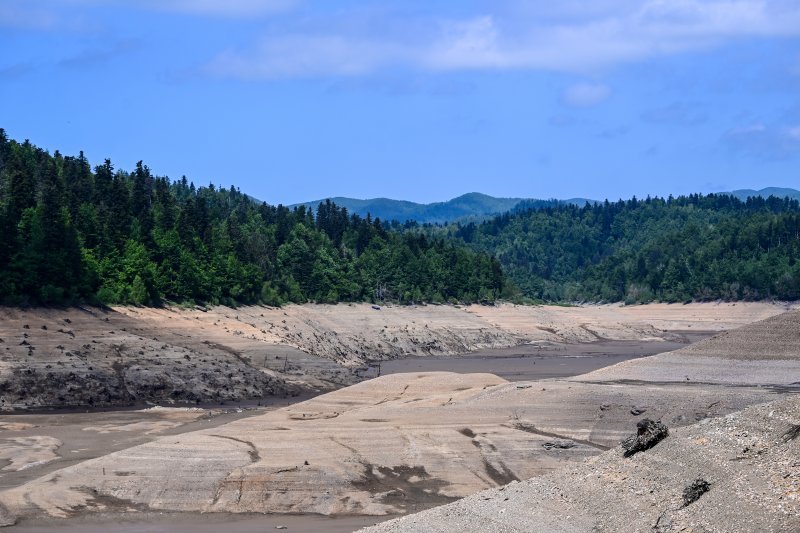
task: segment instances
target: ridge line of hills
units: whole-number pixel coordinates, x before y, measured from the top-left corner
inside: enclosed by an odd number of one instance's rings
[[[319,204],[329,200],[339,206],[345,208],[351,213],[364,217],[368,215],[386,221],[405,222],[409,220],[424,223],[468,222],[521,209],[534,208],[562,205],[574,205],[579,207],[602,202],[598,200],[580,197],[564,199],[545,199],[514,197],[496,197],[478,192],[470,192],[443,202],[421,203],[382,197],[363,199],[337,196],[289,205],[289,209],[302,206],[315,211]],[[751,197],[787,197],[800,200],[800,191],[792,188],[766,187],[761,189],[740,189],[715,193],[721,195],[729,195],[744,201]]]
[[[477,192],[471,192],[443,202],[423,203],[381,197],[368,199],[360,199],[345,197],[334,197],[290,205],[290,208],[302,206],[315,210],[319,204],[329,200],[353,213],[363,217],[369,214],[382,220],[403,222],[411,220],[421,223],[444,223],[458,220],[477,219],[499,214],[514,210],[522,203],[535,203],[537,207],[574,204],[580,207],[597,201],[584,198],[575,198],[563,200],[552,199],[544,200],[515,197],[495,197]]]

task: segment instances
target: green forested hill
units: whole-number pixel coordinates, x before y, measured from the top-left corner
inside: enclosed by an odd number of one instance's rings
[[[387,225],[372,217],[355,215],[328,200],[314,210],[301,206],[293,209],[256,202],[234,188],[196,187],[184,178],[174,182],[154,175],[140,162],[132,172],[116,170],[109,160],[93,169],[83,156],[67,157],[8,139],[0,128],[0,304],[66,304],[80,301],[155,305],[162,302],[255,303],[368,301],[379,295],[398,302],[478,301],[516,295],[546,301],[673,301],[721,299],[800,299],[800,202],[791,198],[756,197],[743,201],[728,194],[567,205],[552,201],[522,203],[513,211],[484,222],[445,226]]]
[[[292,210],[255,202],[234,188],[196,187],[184,178],[175,182],[156,176],[140,162],[131,173],[115,169],[109,160],[93,169],[83,155],[76,157],[53,156],[27,142],[19,143],[8,139],[0,128],[0,300],[6,304],[63,304],[81,301],[151,305],[165,301],[227,303],[333,302],[371,300],[380,286],[384,297],[400,302],[495,299],[504,285],[499,263],[488,255],[417,234],[390,232],[376,219],[353,215],[331,203],[322,204],[315,213],[303,207]]]
[[[800,203],[789,198],[757,197],[742,201],[730,195],[692,195],[687,197],[606,202],[580,208],[575,206],[552,206],[502,215],[485,223],[453,226],[449,231],[475,249],[490,253],[499,259],[508,277],[515,282],[523,295],[542,300],[637,301],[665,300],[670,301],[725,299],[729,300],[773,298],[795,300],[800,298]]]

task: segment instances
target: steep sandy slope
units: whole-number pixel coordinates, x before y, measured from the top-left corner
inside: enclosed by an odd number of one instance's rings
[[[671,332],[692,331],[702,331],[719,332],[733,329],[771,317],[797,307],[797,304],[786,304],[753,302],[719,303],[666,304],[661,303],[627,306],[619,304],[570,306],[521,306],[505,304],[492,307],[480,306],[470,306],[467,310],[499,328],[535,340],[550,340],[558,342],[585,342],[600,339],[639,340],[648,337],[658,339]]]
[[[570,466],[555,473],[472,495],[460,501],[363,530],[367,532],[411,532],[494,531],[501,532],[546,531],[582,532],[595,531],[722,531],[795,532],[800,529],[800,396],[789,398],[671,431],[671,435],[651,449],[626,459],[618,447],[582,464]],[[683,492],[698,479],[708,482],[708,491],[688,506]]]
[[[520,337],[491,325],[460,308],[449,306],[395,306],[376,309],[367,304],[309,305],[289,305],[283,308],[245,307],[235,309],[217,307],[206,310],[165,310],[141,308],[116,308],[118,312],[144,322],[161,323],[167,317],[178,332],[205,335],[211,332],[225,336],[227,344],[244,352],[252,341],[290,346],[348,367],[361,366],[366,360],[396,357],[403,355],[454,354],[485,348],[513,346],[522,342]]]
[[[96,309],[72,310],[41,309],[23,310],[0,308],[0,410],[43,407],[130,405],[146,401],[168,403],[221,402],[290,394],[294,389],[283,376],[268,368],[253,364],[236,351],[212,341],[210,336],[182,333],[167,317],[159,324],[147,324],[117,312]]]
[[[577,381],[610,381],[637,380],[655,382],[692,382],[782,386],[800,389],[800,311],[795,310],[728,332],[724,332],[682,349],[653,356],[629,361],[574,378]]]

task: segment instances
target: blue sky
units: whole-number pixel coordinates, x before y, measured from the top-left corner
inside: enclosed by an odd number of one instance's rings
[[[109,156],[117,168],[130,169],[141,158],[156,174],[177,178],[184,174],[198,184],[234,185],[269,203],[292,203],[330,196],[389,197],[426,202],[443,200],[474,190],[497,196],[610,198],[779,186],[800,187],[800,2],[793,0],[700,0],[490,1],[132,0],[0,0],[0,125],[13,138],[72,155],[83,149],[94,165]]]

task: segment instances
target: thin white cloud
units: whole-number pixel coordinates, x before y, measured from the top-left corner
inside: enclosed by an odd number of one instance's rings
[[[108,42],[98,46],[87,48],[76,54],[69,57],[64,58],[58,62],[58,66],[69,68],[86,68],[104,64],[132,51],[139,47],[141,43],[136,40],[125,40],[116,42]]]
[[[335,35],[321,35],[317,36],[289,36],[277,39],[263,40],[249,56],[243,56],[232,50],[224,51],[202,68],[204,72],[215,76],[248,79],[296,78],[326,76],[349,76],[365,74],[393,61],[402,62],[405,49],[392,44],[374,43],[351,40]]]
[[[624,125],[606,129],[597,134],[597,137],[601,139],[612,140],[622,137],[626,135],[630,132],[630,128]]]
[[[21,78],[27,74],[33,71],[33,67],[29,64],[22,63],[24,64],[17,64],[9,66],[0,67],[0,80],[11,80]]]
[[[566,104],[573,107],[588,107],[597,105],[603,102],[609,98],[611,94],[611,90],[606,84],[584,83],[577,83],[565,89],[562,95],[562,101]]]
[[[63,25],[63,21],[69,17],[81,14],[85,8],[110,6],[153,11],[170,12],[212,17],[249,18],[269,15],[290,10],[298,5],[302,0],[40,0],[35,4],[29,0],[0,0],[0,25],[7,25],[22,28],[48,29]]]
[[[297,5],[299,0],[141,0],[130,4],[142,7],[166,11],[170,11],[201,15],[236,17],[245,17],[266,15],[289,10]]]
[[[482,16],[470,20],[450,22],[443,24],[440,37],[427,46],[428,50],[421,50],[419,59],[425,66],[436,69],[491,68],[501,68],[511,66],[514,61],[513,57],[501,50],[498,41],[499,33],[491,16]]]
[[[79,33],[96,33],[103,26],[95,21],[90,7],[114,6],[160,12],[213,17],[221,17],[237,19],[249,19],[271,15],[290,10],[299,4],[301,0],[38,0],[34,2],[30,0],[0,0],[0,28],[8,28],[25,31],[67,31]]]
[[[755,123],[748,125],[731,129],[724,135],[723,140],[735,151],[755,158],[769,160],[778,160],[791,158],[800,155],[800,126],[769,126],[762,123]]]
[[[650,123],[688,126],[692,126],[706,122],[707,117],[699,104],[680,102],[673,102],[665,106],[649,109],[644,111],[641,116],[643,120]]]
[[[785,0],[608,0],[594,2],[577,2],[569,0],[560,8],[520,3],[518,7],[456,20],[435,20],[415,21],[415,30],[422,26],[426,31],[391,32],[387,33],[350,31],[348,26],[330,28],[322,33],[311,30],[272,34],[249,50],[229,50],[212,61],[205,70],[218,75],[246,78],[271,78],[284,76],[361,75],[386,67],[399,66],[433,71],[511,69],[538,69],[585,74],[616,65],[667,55],[709,49],[738,39],[800,36],[800,2]],[[177,6],[187,2],[171,0]]]
[[[50,10],[39,7],[32,6],[13,0],[7,0],[0,4],[0,27],[5,27],[26,30],[46,30],[56,27],[59,21],[59,17],[55,13]]]

